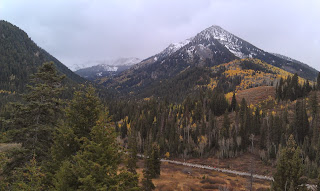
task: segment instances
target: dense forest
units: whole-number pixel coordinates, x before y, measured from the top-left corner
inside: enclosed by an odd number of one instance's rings
[[[281,158],[285,148],[296,144],[301,169],[298,179],[304,176],[311,180],[318,178],[320,161],[319,117],[319,109],[318,104],[320,75],[317,83],[312,86],[308,83],[299,84],[297,75],[290,76],[285,79],[281,79],[276,86],[276,99],[268,99],[256,104],[250,104],[244,99],[238,100],[235,91],[230,100],[226,99],[223,85],[230,82],[225,81],[215,89],[202,88],[186,97],[181,103],[175,103],[164,100],[151,98],[146,100],[134,101],[100,99],[94,88],[89,85],[77,87],[72,99],[62,99],[61,95],[65,89],[63,84],[64,76],[58,74],[53,63],[45,63],[32,78],[22,101],[8,104],[1,111],[1,142],[8,142],[21,143],[20,147],[1,154],[2,160],[2,188],[10,190],[25,190],[32,189],[45,190],[49,189],[60,190],[86,190],[90,188],[98,189],[105,187],[116,190],[141,189],[149,190],[154,188],[151,180],[159,175],[159,159],[163,157],[187,158],[215,156],[222,159],[235,157],[249,151],[250,145],[254,142],[254,152],[268,165],[287,165],[278,162]],[[135,171],[138,152],[153,157],[145,158],[144,178],[139,189],[138,178]],[[280,182],[275,181],[275,189],[284,185]],[[283,176],[286,172],[277,172],[276,176]],[[122,163],[126,163],[125,167],[118,167]],[[108,175],[102,173],[109,168]],[[86,169],[97,169],[90,172]],[[293,178],[289,180],[297,184]],[[287,141],[295,142],[288,145]]]
[[[161,158],[169,158],[177,160],[214,157],[222,160],[238,157],[248,153],[257,156],[264,164],[274,168],[271,190],[306,190],[306,184],[317,184],[320,188],[320,111],[319,107],[320,93],[320,73],[315,81],[310,81],[256,59],[237,59],[221,65],[212,64],[188,67],[183,72],[175,73],[173,78],[156,81],[143,81],[152,85],[132,88],[122,96],[116,88],[107,88],[85,81],[70,71],[58,61],[34,44],[27,35],[11,24],[1,21],[0,29],[3,34],[0,38],[0,79],[0,190],[154,190],[155,186],[152,180],[161,177]],[[139,178],[137,162],[143,160],[143,170]],[[133,82],[138,83],[142,79],[138,78],[133,81],[126,79],[123,88]],[[12,146],[12,148],[1,148],[2,144]]]

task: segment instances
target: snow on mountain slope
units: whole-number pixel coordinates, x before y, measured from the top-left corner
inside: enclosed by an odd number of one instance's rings
[[[210,66],[224,63],[230,61],[230,59],[243,58],[256,58],[280,68],[284,69],[292,73],[297,73],[305,78],[312,79],[317,75],[317,71],[314,69],[300,62],[283,57],[275,54],[271,54],[259,48],[225,30],[219,26],[214,25],[197,34],[197,35],[179,43],[173,43],[171,44],[161,52],[144,60],[132,68],[135,70],[149,66],[154,64],[161,65],[167,69],[161,69],[161,71],[174,67],[172,65],[178,64],[182,67],[175,67],[178,71],[178,68],[183,69],[191,65],[206,65]],[[160,73],[156,71],[148,71],[152,73],[152,77],[159,77],[154,73]],[[153,70],[160,66],[152,66]],[[173,75],[177,72],[169,72]]]
[[[69,68],[72,70],[75,71],[82,69],[87,68],[94,66],[100,65],[113,66],[131,66],[140,62],[141,60],[141,59],[133,57],[130,57],[128,58],[107,59],[103,60],[87,61],[83,63],[77,64],[76,64]]]
[[[239,38],[225,30],[219,26],[214,25],[208,28],[201,32],[197,35],[197,38],[204,39],[208,41],[212,41],[212,38],[217,40],[220,43],[232,53],[239,58],[246,58],[255,56],[260,53],[264,54],[263,51],[253,46],[249,46],[250,44],[240,38]]]
[[[111,76],[117,74],[130,68],[134,65],[141,61],[140,59],[136,58],[119,58],[117,59],[91,62],[87,63],[87,67],[82,68],[75,71],[77,74],[85,78],[94,80],[95,79],[100,77]]]
[[[170,44],[167,48],[157,55],[161,58],[162,57],[173,55],[172,54],[178,50],[191,42],[193,38],[188,38],[190,39],[187,39],[184,41],[178,43],[174,43]]]

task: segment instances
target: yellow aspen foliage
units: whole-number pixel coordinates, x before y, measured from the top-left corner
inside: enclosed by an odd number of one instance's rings
[[[198,138],[198,142],[204,144],[202,143],[207,143],[207,137],[202,135],[199,137]]]
[[[225,94],[226,99],[229,100],[233,97],[233,92],[228,92],[230,93]]]
[[[7,95],[15,94],[15,91],[13,92],[5,90],[0,90],[0,94],[9,94]]]
[[[165,153],[165,158],[169,158],[170,157],[170,153],[168,152]]]
[[[194,129],[197,127],[196,123],[193,123],[192,126],[193,130]]]

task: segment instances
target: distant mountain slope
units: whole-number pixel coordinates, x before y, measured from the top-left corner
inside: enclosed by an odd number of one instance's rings
[[[299,73],[300,76],[305,78],[314,80],[317,75],[317,71],[299,62],[287,60],[281,57],[262,50],[232,34],[218,26],[212,26],[202,31],[195,36],[180,43],[173,43],[161,52],[144,60],[127,71],[115,76],[107,78],[101,78],[99,82],[100,83],[124,93],[130,93],[131,95],[140,94],[149,89],[156,86],[164,81],[170,80],[175,78],[186,70],[197,70],[201,67],[211,67],[230,62],[230,61],[241,58],[255,58],[292,73]]]
[[[129,95],[140,99],[153,97],[156,98],[165,98],[172,101],[181,101],[189,95],[196,93],[201,89],[203,90],[210,89],[218,89],[226,94],[227,99],[231,98],[233,92],[240,92],[254,87],[265,86],[275,86],[278,81],[281,77],[285,78],[288,76],[292,76],[293,74],[284,70],[257,59],[246,58],[244,59],[237,59],[227,63],[211,67],[203,66],[199,66],[189,67],[182,71],[174,77],[153,82],[152,85],[146,86],[141,90],[138,85],[136,88],[125,88],[121,91],[123,95]],[[300,83],[304,83],[306,79],[299,78]]]
[[[133,66],[141,61],[139,58],[119,58],[119,59],[103,61],[99,61],[95,62],[96,64],[90,67],[86,67],[81,69],[76,70],[75,73],[76,73],[82,77],[83,77],[90,80],[94,80],[98,78],[112,76],[118,74],[123,71],[127,70]],[[92,65],[92,62],[87,64]]]
[[[13,91],[21,92],[25,90],[29,79],[29,76],[37,71],[37,67],[48,61],[52,61],[55,63],[57,70],[62,74],[66,74],[68,83],[77,83],[84,82],[85,80],[70,70],[58,60],[41,48],[37,46],[25,32],[17,27],[8,22],[4,21],[0,21],[0,86],[0,90]]]
[[[319,72],[315,69],[306,64],[299,61],[283,55],[275,53],[270,53],[278,57],[288,61],[288,65],[291,65],[291,67],[295,67],[296,69],[293,70],[289,67],[283,67],[288,69],[286,70],[293,73],[297,73],[300,76],[311,76],[307,79],[315,80],[316,77],[318,73]]]

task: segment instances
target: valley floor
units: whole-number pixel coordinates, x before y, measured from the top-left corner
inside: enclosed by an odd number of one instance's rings
[[[248,190],[250,185],[250,177],[234,175],[234,174],[225,173],[204,169],[194,168],[163,162],[161,164],[161,174],[159,178],[153,180],[157,190],[219,190]],[[251,155],[246,154],[239,157],[231,159],[220,160],[212,158],[202,159],[193,159],[187,160],[184,162],[207,165],[219,168],[226,168],[239,171],[249,172],[248,168],[250,164]],[[272,168],[255,159],[253,164],[254,170],[254,174],[259,174],[268,176],[272,174]],[[253,184],[253,190],[257,190],[261,191],[270,189],[270,181],[264,180],[254,179]],[[138,162],[139,169],[137,171],[142,179],[143,159]]]

